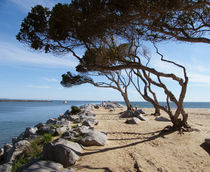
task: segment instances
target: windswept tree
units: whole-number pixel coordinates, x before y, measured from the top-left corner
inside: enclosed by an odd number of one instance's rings
[[[129,75],[131,74],[131,70],[130,69],[130,73],[128,69],[115,71],[105,71],[101,72],[97,71],[89,70],[86,67],[94,58],[96,63],[103,63],[98,61],[97,60],[97,56],[101,55],[100,56],[108,51],[113,51],[113,48],[112,50],[104,48],[99,48],[101,49],[93,49],[87,50],[81,61],[81,62],[76,68],[77,72],[79,72],[79,75],[74,75],[70,72],[66,72],[68,73],[62,75],[62,79],[61,84],[65,87],[71,87],[77,85],[85,84],[87,83],[91,84],[96,87],[105,88],[111,88],[115,90],[119,91],[123,98],[127,108],[127,110],[132,110],[132,106],[129,100],[128,95],[128,88],[131,82]],[[89,77],[90,76],[94,76],[105,77],[106,81],[94,81],[94,79]],[[108,52],[106,58],[112,59],[110,58],[112,57],[108,57],[108,54],[112,56],[111,52]],[[121,55],[122,54],[126,52],[122,52],[122,51],[126,49],[121,49]],[[116,46],[115,49],[115,54],[117,49],[117,47]]]
[[[184,74],[183,79],[174,74],[161,72],[142,63],[142,59],[138,52],[139,46],[143,39],[155,42],[172,39],[187,42],[191,42],[210,43],[209,34],[209,6],[210,4],[208,0],[201,0],[197,1],[191,0],[178,1],[164,0],[102,0],[98,1],[94,0],[74,0],[69,4],[57,4],[50,10],[41,6],[35,6],[22,23],[20,31],[17,36],[18,41],[25,43],[35,50],[45,51],[46,53],[50,52],[58,54],[71,53],[82,64],[82,59],[77,52],[78,48],[89,50],[93,48],[98,49],[102,47],[109,49],[111,45],[105,40],[111,35],[120,41],[118,47],[127,46],[127,53],[124,55],[113,53],[107,57],[107,52],[99,56],[91,56],[92,60],[87,64],[86,68],[90,71],[106,72],[117,71],[127,69],[131,69],[136,76],[144,82],[144,92],[141,91],[142,96],[148,101],[153,102],[160,109],[166,112],[170,117],[174,127],[178,129],[183,127],[189,129],[187,122],[187,115],[184,111],[183,104],[188,81],[185,68],[177,63],[161,58],[163,62],[169,63],[181,68]],[[154,98],[148,99],[148,89],[151,95],[151,85],[161,88],[166,95],[168,107],[163,107],[158,104]],[[160,78],[168,78],[178,83],[181,87],[181,92],[178,98],[171,92]],[[171,113],[170,102],[174,102],[177,106],[175,113]],[[104,63],[95,63],[96,59]],[[152,75],[157,78],[153,81]]]

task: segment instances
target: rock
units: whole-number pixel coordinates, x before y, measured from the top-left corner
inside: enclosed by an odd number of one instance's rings
[[[160,117],[156,117],[155,120],[158,121],[168,122],[171,121],[167,118],[162,116],[158,116]]]
[[[94,105],[95,110],[96,109],[99,109],[100,106],[98,105]]]
[[[43,123],[39,123],[34,126],[35,127],[38,129],[41,129],[39,128],[44,127],[44,124]]]
[[[0,165],[4,160],[4,149],[0,147]]]
[[[51,118],[47,120],[46,124],[56,124],[57,120],[56,118]]]
[[[127,110],[123,112],[120,117],[123,118],[135,117],[134,116],[134,112],[131,110]]]
[[[139,110],[135,110],[134,113],[135,118],[136,117],[140,114],[145,114],[145,112],[143,112],[140,108]]]
[[[71,121],[76,122],[81,122],[80,117],[77,115],[70,115],[68,119]]]
[[[128,119],[124,122],[126,123],[129,124],[138,124],[140,120],[138,118],[134,117],[132,119]]]
[[[120,108],[124,107],[119,104],[115,102],[111,102],[109,101],[107,102],[103,102],[102,101],[101,106],[107,109]]]
[[[91,118],[86,118],[88,119],[83,120],[82,125],[89,126],[89,127],[93,127],[96,122],[95,119]]]
[[[30,145],[30,142],[26,140],[23,140],[19,141],[16,143],[15,144],[11,149],[10,148],[7,154],[7,157],[5,157],[5,161],[7,162],[11,162],[16,159],[16,157],[23,153],[23,152],[26,148],[26,147]]]
[[[41,160],[39,161],[38,161],[29,166],[24,168],[25,169],[20,170],[23,172],[43,172],[62,171],[63,169],[63,165],[59,163],[57,163],[50,161],[45,161]]]
[[[77,141],[78,134],[79,135],[80,134],[75,131],[69,131],[65,132],[62,136],[62,138],[67,139],[69,139]]]
[[[58,128],[55,129],[55,134],[60,135],[61,135],[68,130],[69,130],[69,128],[65,126]]]
[[[13,145],[18,141],[18,137],[13,137],[12,139],[12,143]]]
[[[147,118],[144,117],[143,114],[140,114],[136,117],[143,121],[147,121]]]
[[[24,133],[24,138],[27,138],[31,136],[31,135],[35,135],[37,130],[38,130],[35,126],[34,128],[32,127],[27,127]]]
[[[15,148],[19,148],[25,146],[23,147],[30,145],[30,142],[26,140],[22,140],[16,143],[15,144]]]
[[[0,172],[11,172],[12,170],[12,163],[7,163],[0,165]]]
[[[93,131],[94,130],[87,126],[82,126],[78,128],[80,133],[82,134],[86,134]]]
[[[90,104],[85,105],[81,106],[80,107],[81,111],[86,112],[91,112],[93,109],[94,105]]]
[[[46,134],[47,133],[51,133],[55,132],[55,128],[54,127],[44,126],[40,128],[39,129],[37,132],[37,134],[42,135]]]
[[[51,143],[46,143],[48,144],[44,145],[43,152],[43,157],[45,160],[49,160],[57,162],[62,164],[65,168],[75,164],[77,160],[78,160],[82,150],[81,146],[77,143],[68,141],[64,139],[59,139]]]
[[[8,160],[8,158],[9,160],[12,155],[12,153],[14,150],[13,146],[10,144],[5,144],[4,147],[4,158],[5,162],[9,162]]]
[[[80,141],[81,144],[85,146],[104,146],[106,142],[107,138],[107,135],[104,133],[98,131],[94,131],[94,130],[92,131],[87,133]]]
[[[210,145],[210,138],[206,138],[205,141],[206,144]]]

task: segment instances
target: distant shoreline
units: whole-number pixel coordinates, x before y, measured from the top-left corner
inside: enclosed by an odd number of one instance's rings
[[[52,100],[26,100],[12,99],[0,99],[0,102],[52,102]]]

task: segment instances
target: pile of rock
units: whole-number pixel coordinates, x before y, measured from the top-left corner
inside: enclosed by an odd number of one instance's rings
[[[94,130],[94,126],[98,124],[95,118],[96,115],[92,113],[93,105],[89,104],[80,107],[81,112],[75,115],[74,115],[68,110],[57,118],[51,118],[44,123],[39,123],[33,127],[29,127],[22,133],[19,136],[12,139],[12,144],[5,144],[4,148],[0,148],[0,167],[0,171],[10,172],[12,167],[13,162],[19,155],[23,154],[27,147],[31,144],[30,142],[36,138],[47,133],[52,134],[57,136],[59,138],[50,143],[45,144],[43,147],[42,158],[34,160],[34,161],[19,168],[19,171],[35,171],[35,169],[45,169],[45,171],[63,171],[63,168],[67,168],[72,166],[79,158],[82,153],[82,146],[101,146],[105,145],[107,138],[106,133]]]
[[[95,107],[93,108],[99,109],[97,108],[102,107],[106,109],[112,109],[119,108],[123,108],[123,106],[118,103],[109,101],[103,101],[101,104],[93,106]]]
[[[137,124],[141,121],[139,120],[143,121],[147,121],[147,117],[146,119],[144,115],[145,113],[140,109],[138,110],[134,110],[136,111],[130,110],[124,111],[121,115],[120,117],[123,118],[130,118],[126,120],[125,123],[130,124]]]

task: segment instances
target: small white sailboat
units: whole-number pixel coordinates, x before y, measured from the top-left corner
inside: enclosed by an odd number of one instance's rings
[[[67,101],[66,100],[62,103],[67,104]]]

